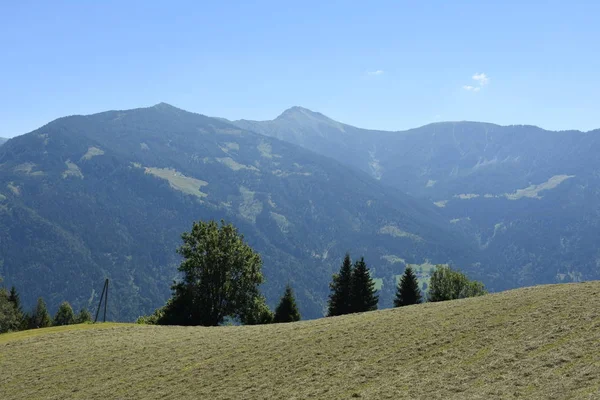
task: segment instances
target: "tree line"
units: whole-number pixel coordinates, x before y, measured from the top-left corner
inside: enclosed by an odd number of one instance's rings
[[[259,288],[264,281],[261,256],[245,242],[244,238],[232,224],[199,221],[193,223],[192,230],[181,235],[183,243],[176,251],[184,258],[178,269],[183,279],[172,284],[172,297],[151,315],[138,318],[137,322],[146,324],[215,326],[227,323],[236,323],[248,325],[293,322],[301,319],[292,287],[289,282],[274,312],[269,308]],[[328,302],[327,317],[376,310],[379,299],[373,278],[363,257],[352,263],[350,254],[346,254],[338,273],[334,274],[329,286],[331,291]],[[437,265],[431,277],[426,298],[420,291],[417,277],[412,267],[407,266],[397,285],[394,306],[398,307],[419,304],[424,300],[436,302],[480,295],[486,293],[481,282],[471,281],[462,273],[447,266]],[[55,316],[51,318],[42,298],[38,299],[37,305],[31,313],[23,313],[17,291],[14,287],[9,291],[0,287],[0,332],[46,327],[54,325],[66,325],[91,321],[91,314],[84,308],[77,316],[68,302],[62,302]]]
[[[91,322],[91,315],[87,309],[83,309],[76,315],[68,302],[61,303],[53,319],[49,313],[43,298],[39,298],[34,309],[28,313],[23,311],[19,294],[13,285],[10,290],[0,286],[0,333],[10,332],[49,327]]]
[[[394,300],[394,307],[400,307],[418,304],[424,301],[435,302],[451,300],[482,295],[486,293],[484,286],[481,282],[470,280],[465,274],[446,265],[437,265],[432,273],[428,287],[428,292],[425,297],[420,290],[418,280],[413,268],[409,264],[405,269],[398,282]],[[330,287],[331,292],[329,297],[327,317],[376,310],[378,303],[375,287],[375,283],[363,258],[352,265],[350,254],[346,253],[338,274],[334,274]]]
[[[178,269],[183,279],[172,284],[172,296],[163,307],[156,310],[152,315],[140,317],[137,322],[149,324],[215,326],[230,322],[249,325],[299,321],[301,317],[297,306],[292,287],[288,284],[274,312],[270,310],[258,287],[264,282],[261,257],[244,240],[233,225],[221,221],[220,225],[214,221],[193,223],[192,230],[182,234],[183,244],[176,250],[184,258]],[[334,316],[376,310],[379,300],[374,280],[363,257],[352,263],[350,254],[346,254],[338,273],[333,275],[330,287],[331,292],[328,302],[327,316]],[[431,277],[426,298],[420,291],[417,277],[412,267],[407,266],[397,285],[394,306],[398,307],[419,304],[425,300],[433,302],[481,295],[485,293],[482,283],[469,280],[464,274],[447,266],[437,265]]]

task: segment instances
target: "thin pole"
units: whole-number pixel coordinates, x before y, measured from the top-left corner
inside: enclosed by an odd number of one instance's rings
[[[106,322],[107,305],[108,299],[108,291],[109,281],[107,278],[105,283],[106,287],[105,297],[104,306],[104,315],[103,322]]]
[[[98,318],[99,313],[102,303],[103,300],[105,296],[105,292],[107,288],[107,281],[109,280],[106,280],[103,286],[103,288],[102,293],[100,297],[100,301],[98,306],[97,311],[95,315],[94,323],[96,323]]]

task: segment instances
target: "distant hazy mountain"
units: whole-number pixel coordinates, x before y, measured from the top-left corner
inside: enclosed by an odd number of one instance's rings
[[[0,136],[0,146],[5,143],[8,139],[4,138],[1,138]]]
[[[234,223],[263,257],[267,282],[263,288],[273,305],[289,281],[295,289],[305,318],[321,316],[328,292],[328,284],[347,250],[354,256],[364,255],[383,288],[383,304],[389,303],[394,287],[394,276],[401,273],[405,263],[424,264],[424,277],[431,263],[451,262],[470,268],[488,264],[431,202],[417,201],[359,171],[295,145],[246,130],[223,121],[160,104],[150,108],[60,118],[29,134],[14,138],[0,148],[0,274],[7,284],[17,285],[27,306],[43,295],[53,308],[62,300],[69,300],[77,307],[95,305],[103,278],[110,277],[112,292],[109,302],[112,318],[132,319],[165,303],[179,260],[174,250],[180,245],[180,236],[196,219],[223,218]],[[511,285],[492,267],[475,273],[497,289]]]
[[[321,114],[294,106],[272,121],[235,121],[235,125],[297,144],[366,172],[382,183],[434,203],[450,222],[469,235],[488,258],[490,265],[480,267],[485,270],[497,264],[501,274],[514,285],[520,285],[600,278],[600,156],[600,130],[589,132],[570,131],[554,132],[531,126],[504,126],[472,122],[453,122],[437,123],[402,132],[385,132],[360,129],[334,121]]]
[[[352,165],[368,172],[375,177],[380,179],[381,173],[376,157],[377,148],[380,141],[390,136],[390,132],[380,131],[371,131],[358,128],[335,121],[319,113],[300,107],[293,107],[283,112],[279,117],[271,121],[257,121],[241,120],[232,122],[237,126],[286,141],[338,160],[347,165]]]

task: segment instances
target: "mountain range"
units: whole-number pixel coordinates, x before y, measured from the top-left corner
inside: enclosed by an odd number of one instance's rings
[[[600,159],[596,156],[600,150],[600,130],[587,132],[573,131],[549,131],[533,126],[500,126],[488,123],[466,122],[450,122],[436,123],[402,132],[389,132],[361,129],[337,122],[321,114],[295,106],[272,121],[234,121],[236,125],[300,145],[367,173],[380,182],[435,205],[446,219],[467,235],[488,258],[488,265],[481,267],[487,272],[479,277],[490,283],[489,273],[501,275],[510,287],[543,283],[597,279],[600,275],[600,250],[596,247],[600,240]]]
[[[111,278],[113,291],[109,306],[112,319],[130,320],[165,303],[180,259],[175,252],[182,232],[190,229],[195,219],[223,219],[233,222],[263,257],[267,283],[263,289],[271,303],[276,301],[288,281],[296,290],[301,310],[307,318],[323,315],[329,280],[347,250],[366,257],[381,285],[385,284],[391,296],[394,276],[402,272],[404,262],[467,262],[467,244],[438,213],[434,206],[387,187],[365,173],[347,168],[338,162],[292,144],[255,133],[213,118],[187,112],[163,103],[149,108],[60,118],[28,134],[11,139],[0,148],[0,240],[1,246],[0,275],[21,289],[26,305],[42,294],[53,308],[64,298],[78,307],[94,307],[103,278]]]
[[[381,290],[381,306],[390,306],[396,279],[407,264],[416,264],[420,280],[425,283],[434,264],[446,263],[458,266],[493,291],[532,284],[597,279],[600,275],[599,229],[600,162],[596,160],[599,132],[552,132],[529,126],[502,126],[471,122],[438,123],[403,132],[372,131],[353,127],[300,107],[293,107],[272,121],[231,121],[194,114],[163,103],[152,107],[61,118],[27,134],[9,140],[0,147],[0,276],[20,289],[25,304],[31,306],[37,297],[43,295],[53,309],[64,299],[79,307],[95,306],[104,277],[111,278],[110,318],[128,321],[165,303],[180,259],[175,252],[182,234],[198,219],[224,219],[234,223],[263,258],[266,281],[263,290],[272,306],[288,282],[295,288],[302,314],[309,319],[323,315],[331,276],[337,269],[346,250],[356,257],[364,255]]]

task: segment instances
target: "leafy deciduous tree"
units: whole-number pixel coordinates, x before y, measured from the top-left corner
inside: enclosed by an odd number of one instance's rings
[[[269,308],[264,297],[262,296],[256,296],[250,309],[245,313],[244,317],[241,322],[246,325],[250,325],[269,324],[273,322],[274,317],[273,313]]]
[[[79,323],[77,324],[90,322],[92,321],[92,317],[91,313],[86,309],[88,308],[82,308],[78,314],[75,319],[75,323]]]
[[[75,316],[73,310],[71,306],[68,302],[65,301],[61,303],[53,321],[53,325],[57,326],[70,325],[75,323]]]
[[[434,302],[451,300],[455,299],[478,296],[482,295],[486,293],[484,286],[481,282],[469,280],[467,276],[463,273],[453,269],[448,266],[437,265],[431,277],[429,286],[428,301]]]
[[[159,323],[168,324],[215,326],[221,324],[226,317],[235,318],[242,321],[247,319],[246,313],[253,309],[254,302],[260,295],[258,287],[263,281],[261,258],[244,240],[233,225],[222,222],[220,226],[214,221],[206,222],[194,222],[191,232],[182,234],[183,244],[177,251],[185,258],[178,269],[183,275],[183,280],[173,286],[173,299],[165,307]]]

